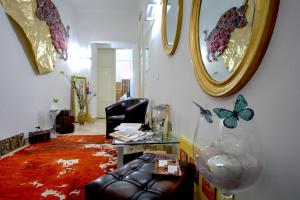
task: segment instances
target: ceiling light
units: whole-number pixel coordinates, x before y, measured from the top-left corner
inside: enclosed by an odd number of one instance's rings
[[[146,21],[150,21],[155,20],[155,13],[156,15],[158,5],[161,3],[161,0],[148,0],[147,8],[145,18]]]

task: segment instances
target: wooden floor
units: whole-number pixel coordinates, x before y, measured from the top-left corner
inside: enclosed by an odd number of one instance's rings
[[[77,123],[75,123],[75,130],[73,134],[80,135],[100,135],[105,135],[106,127],[106,119],[95,119],[95,122],[93,123],[85,123],[84,125],[80,125]]]
[[[95,122],[93,123],[85,123],[84,125],[80,125],[77,123],[75,123],[75,129],[74,133],[66,134],[59,134],[54,132],[54,130],[51,130],[51,138],[53,138],[65,135],[105,135],[106,127],[106,119],[95,119]],[[1,159],[5,157],[10,156],[14,153],[28,146],[28,144],[15,150],[1,157]]]
[[[106,129],[106,119],[95,119],[95,122],[93,123],[86,123],[83,125],[78,124],[80,123],[75,123],[75,129],[74,133],[66,134],[62,134],[51,132],[51,137],[54,137],[64,135],[105,135]]]

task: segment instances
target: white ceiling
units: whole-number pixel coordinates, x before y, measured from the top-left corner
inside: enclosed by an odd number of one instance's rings
[[[79,12],[93,11],[104,12],[131,12],[138,13],[139,1],[143,1],[141,0],[62,0],[68,3],[70,3],[70,6],[74,9]]]

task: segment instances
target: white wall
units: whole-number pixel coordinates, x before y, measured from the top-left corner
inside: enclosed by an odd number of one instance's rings
[[[133,76],[134,90],[131,95],[138,96],[139,87],[138,86],[139,81],[138,48],[137,44],[138,40],[138,12],[137,0],[131,0],[130,2],[116,1],[107,2],[102,1],[103,6],[98,2],[92,2],[96,8],[84,8],[79,10],[75,10],[76,27],[78,31],[78,40],[81,48],[83,49],[94,50],[95,52],[91,52],[92,60],[91,71],[87,76],[96,92],[97,90],[97,59],[95,58],[97,44],[101,46],[101,44],[107,44],[112,48],[128,48],[133,49],[133,66],[134,78]],[[97,104],[96,102],[97,98],[94,98],[90,103],[89,109],[92,117],[97,117]],[[94,47],[90,46],[94,43]]]
[[[22,46],[16,34],[2,8],[0,6],[0,17],[1,21],[0,26],[1,31],[0,44],[0,58],[1,62],[0,77],[0,89],[1,93],[0,104],[0,139],[8,137],[20,132],[27,132],[33,130],[35,126],[39,125],[43,128],[51,128],[51,122],[49,116],[49,109],[52,103],[52,97],[60,98],[59,108],[65,108],[70,109],[71,102],[70,87],[71,85],[67,79],[59,73],[63,69],[68,76],[75,74],[79,76],[85,76],[91,82],[93,91],[97,90],[96,83],[96,79],[93,75],[94,71],[92,64],[90,42],[108,42],[118,48],[132,48],[134,52],[135,73],[139,73],[138,68],[138,51],[137,44],[138,38],[137,23],[138,17],[136,0],[131,0],[130,2],[116,1],[90,1],[91,5],[81,1],[65,0],[67,1],[53,0],[60,13],[62,20],[65,25],[70,25],[70,34],[68,50],[69,57],[67,62],[59,60],[54,71],[45,75],[36,75],[33,71],[28,59],[25,54]],[[90,105],[90,111],[93,117],[95,117],[96,106],[95,97]],[[139,79],[137,77],[134,83],[138,83]]]
[[[158,19],[153,26],[146,44],[149,48],[149,70],[145,75],[145,96],[151,99],[155,104],[166,103],[171,104],[172,112],[173,132],[177,135],[183,135],[192,141],[194,129],[198,115],[198,110],[192,103],[193,99],[211,108],[217,107],[233,108],[233,102],[238,94],[243,94],[251,107],[255,110],[255,118],[263,149],[264,163],[264,171],[260,180],[254,187],[237,195],[238,199],[249,200],[256,200],[299,199],[300,192],[298,188],[300,177],[299,171],[300,167],[300,133],[299,128],[300,120],[299,116],[300,110],[300,81],[299,77],[300,73],[298,58],[300,50],[300,42],[299,38],[300,28],[300,15],[299,11],[300,1],[296,0],[281,1],[280,7],[275,29],[267,52],[259,68],[247,85],[234,96],[223,98],[214,98],[207,95],[202,91],[195,78],[191,62],[189,42],[189,29],[191,5],[192,0],[184,0],[184,6],[182,32],[178,47],[174,56],[167,56],[163,50],[160,29],[160,23]]]
[[[43,75],[36,75],[33,70],[31,65],[17,36],[1,6],[0,7],[0,17],[1,21],[0,26],[1,31],[0,44],[0,59],[1,63],[0,76],[0,89],[1,93],[0,104],[0,139],[6,138],[21,132],[27,133],[29,131],[34,130],[34,127],[39,125],[43,128],[51,128],[51,123],[49,113],[49,109],[52,102],[52,98],[60,98],[59,108],[65,108],[70,109],[71,96],[70,82],[58,72],[63,69],[66,74],[70,75],[74,73],[86,73],[86,69],[80,69],[80,66],[75,66],[77,58],[77,53],[73,49],[78,49],[78,45],[76,37],[76,33],[74,28],[74,18],[69,7],[60,1],[54,1],[60,13],[63,23],[71,26],[69,42],[69,58],[67,62],[61,60],[57,62],[55,70],[51,73]]]
[[[136,43],[137,39],[137,26],[138,14],[135,12],[131,13],[123,12],[115,12],[93,11],[82,11],[77,13],[76,18],[78,30],[78,35],[81,46],[87,45],[91,42],[107,41],[111,41],[132,43]]]

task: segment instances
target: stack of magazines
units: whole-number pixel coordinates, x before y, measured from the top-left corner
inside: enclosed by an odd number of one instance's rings
[[[148,132],[140,131],[139,129],[141,128],[142,124],[136,123],[121,123],[120,125],[115,128],[115,132],[110,133],[109,135],[114,138],[115,138],[124,142],[128,142],[142,140],[152,136],[153,134],[152,132]]]

